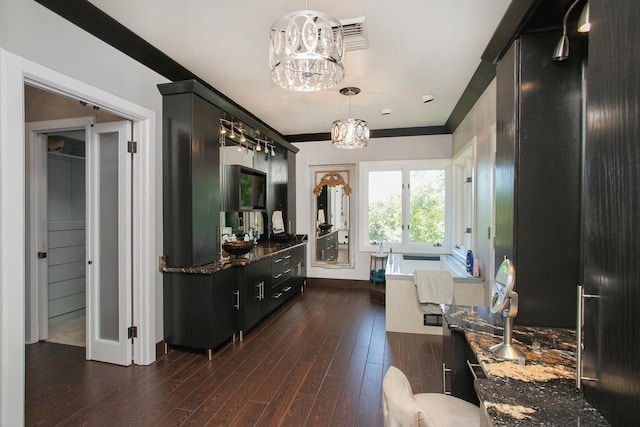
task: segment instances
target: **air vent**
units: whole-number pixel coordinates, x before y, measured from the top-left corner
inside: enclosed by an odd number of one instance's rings
[[[368,48],[368,37],[366,29],[366,17],[362,17],[352,18],[340,20],[340,22],[343,27],[344,42],[346,51],[364,49]]]

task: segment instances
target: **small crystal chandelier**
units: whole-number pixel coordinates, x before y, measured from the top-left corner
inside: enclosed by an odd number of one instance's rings
[[[355,119],[351,118],[351,96],[359,94],[361,90],[355,87],[347,87],[340,90],[340,94],[349,96],[349,117],[346,121],[338,120],[333,122],[331,133],[331,138],[334,146],[338,148],[347,149],[362,148],[367,147],[369,139],[369,129],[366,121],[359,119]]]
[[[274,22],[271,27],[270,34],[269,63],[273,82],[285,89],[308,92],[330,88],[338,84],[343,78],[345,73],[343,62],[344,55],[343,32],[341,22],[321,12],[313,11],[307,10],[298,11],[288,14]]]

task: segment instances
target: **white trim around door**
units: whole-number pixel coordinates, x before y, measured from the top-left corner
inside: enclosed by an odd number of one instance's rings
[[[0,48],[0,207],[0,270],[0,425],[24,425],[24,401],[25,285],[25,146],[24,87],[25,83],[90,103],[117,114],[134,122],[134,137],[138,142],[138,149],[134,161],[134,231],[134,246],[133,261],[136,266],[133,281],[134,319],[140,339],[134,340],[133,358],[135,364],[149,364],[155,360],[156,314],[156,284],[158,280],[156,244],[156,224],[160,217],[156,211],[156,157],[161,151],[156,143],[156,116],[155,112]]]

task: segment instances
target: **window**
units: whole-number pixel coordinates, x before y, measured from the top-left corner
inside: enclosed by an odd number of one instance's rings
[[[466,251],[474,248],[474,233],[475,203],[474,196],[475,192],[474,188],[475,184],[475,167],[474,156],[476,143],[474,138],[467,144],[467,148],[462,151],[460,155],[453,159],[452,166],[453,203],[452,214],[452,254],[464,261],[466,257]]]
[[[423,160],[419,161],[360,162],[361,199],[360,197],[360,250],[375,250],[378,244],[382,241],[385,251],[389,248],[410,252],[441,252],[448,236],[447,231],[448,200],[447,193],[450,164],[450,160]]]

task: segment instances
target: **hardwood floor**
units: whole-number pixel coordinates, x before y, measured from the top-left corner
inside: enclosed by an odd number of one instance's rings
[[[442,392],[440,372],[442,343],[441,337],[415,334],[385,333],[384,307],[370,302],[368,290],[308,287],[303,295],[295,297],[244,336],[243,342],[228,343],[217,350],[211,363],[204,352],[174,349],[149,366],[122,367],[84,360],[84,348],[42,342],[26,347],[26,426],[80,425],[95,426],[154,425],[169,426],[236,425],[285,426],[382,426],[381,383],[388,366],[397,366],[407,375],[415,392]]]

